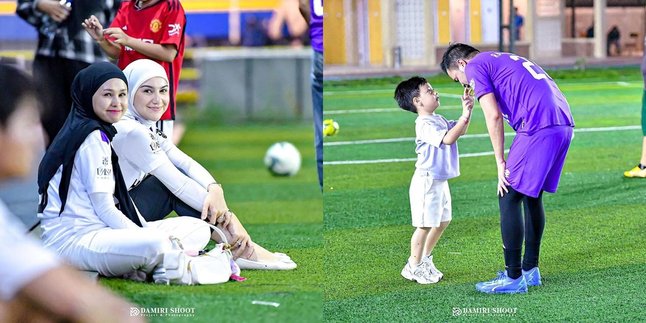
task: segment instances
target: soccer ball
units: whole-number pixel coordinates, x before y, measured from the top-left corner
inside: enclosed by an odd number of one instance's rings
[[[301,155],[294,145],[288,142],[278,142],[271,145],[267,151],[264,158],[264,164],[271,173],[276,176],[293,176],[299,171],[301,164]]]
[[[335,121],[332,119],[327,119],[323,121],[323,135],[326,136],[332,136],[337,134],[339,130],[339,124]]]

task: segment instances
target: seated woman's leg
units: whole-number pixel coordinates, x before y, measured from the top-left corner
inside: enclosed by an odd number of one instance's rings
[[[128,192],[137,208],[146,221],[156,221],[161,220],[168,216],[172,211],[176,211],[180,215],[186,215],[199,218],[200,213],[182,203],[184,205],[177,205],[181,201],[166,188],[163,183],[153,176],[148,176],[138,185]]]
[[[223,232],[232,246],[232,250],[235,258],[242,258],[257,261],[281,261],[290,259],[287,255],[273,253],[249,239],[246,241],[240,237],[249,236],[246,230],[235,214],[232,214],[230,223],[226,227],[221,224],[217,225]],[[214,237],[214,240],[218,241],[218,237]],[[239,244],[238,242],[244,242]]]
[[[155,221],[163,219],[174,210],[180,217],[189,217],[200,219],[201,213],[185,203],[170,192],[160,180],[153,176],[150,176],[145,179],[136,187],[129,191],[129,193],[138,209],[147,221]],[[269,251],[252,241],[244,227],[237,217],[233,215],[229,225],[225,226],[221,224],[215,224],[224,234],[227,242],[231,244],[234,258],[242,258],[251,260],[268,261],[280,261],[286,258],[290,259],[286,256],[279,256]],[[214,231],[211,237],[215,242],[223,242],[219,235]]]
[[[69,246],[59,249],[62,256],[68,263],[77,268],[83,270],[97,271],[102,275],[109,277],[119,277],[137,271],[150,273],[163,262],[165,252],[172,249],[172,244],[167,233],[154,228],[122,229],[118,230],[107,228],[85,234],[74,240]]]
[[[185,250],[196,251],[204,249],[210,240],[211,236],[210,228],[204,221],[190,217],[173,217],[157,221],[149,222],[149,225],[165,232],[172,236],[179,238]]]

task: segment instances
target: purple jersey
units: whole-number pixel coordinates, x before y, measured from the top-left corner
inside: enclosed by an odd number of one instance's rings
[[[482,52],[469,61],[465,69],[467,80],[475,92],[475,96],[479,99],[484,95],[490,93],[494,94],[504,118],[516,132],[530,134],[547,127],[560,125],[573,127],[574,123],[568,103],[556,84],[542,68],[526,59],[511,53],[495,52]]]
[[[323,52],[323,0],[310,0],[310,32],[311,44],[313,49],[318,52]]]

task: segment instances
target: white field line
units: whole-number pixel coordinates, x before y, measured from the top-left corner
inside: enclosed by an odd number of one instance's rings
[[[612,81],[610,82],[603,81],[599,82],[558,82],[557,85],[560,86],[568,86],[573,85],[577,86],[586,87],[590,85],[601,85],[606,84],[613,85],[628,86],[636,84],[644,84],[640,81],[629,82],[621,81]],[[394,88],[392,89],[382,89],[360,90],[330,90],[324,91],[324,96],[330,96],[340,94],[358,94],[381,93],[387,93],[394,94]],[[446,97],[450,94],[445,94]],[[459,97],[458,94],[454,96]]]
[[[413,137],[402,137],[400,138],[394,138],[378,139],[366,140],[346,141],[342,141],[330,142],[324,143],[324,146],[340,146],[344,145],[367,144],[392,143],[397,142],[411,142],[416,139]],[[638,125],[634,125],[632,126],[606,127],[590,128],[575,128],[574,131],[575,133],[580,132],[593,132],[614,131],[618,131],[637,130],[642,128]],[[461,139],[478,138],[484,138],[490,136],[487,134],[467,134],[460,137]],[[505,135],[507,137],[516,135],[512,132],[506,132]]]
[[[325,161],[323,165],[337,165],[360,164],[388,163],[399,162],[409,162],[416,161],[416,158],[403,158],[399,159],[389,159],[367,160],[357,160],[335,161]],[[366,144],[387,143],[409,141],[414,141],[415,138],[396,138],[386,139],[366,140],[339,142],[332,142],[323,144],[327,146],[362,144]],[[617,131],[638,130],[642,127],[638,125],[634,125],[632,126],[606,127],[590,128],[575,128],[574,132],[578,133],[612,131]],[[494,151],[488,151],[486,152],[460,154],[460,158],[477,157],[481,156],[492,155]],[[475,134],[471,135],[465,135],[460,138],[479,138],[488,137],[488,134]],[[505,133],[505,136],[513,136],[515,133]],[[509,152],[505,149],[505,153]]]
[[[352,114],[367,113],[381,113],[394,112],[400,110],[397,108],[374,108],[372,109],[356,109],[334,110],[324,110],[324,115]],[[358,94],[381,93],[389,93],[393,91],[389,89],[379,89],[375,90],[361,90],[339,91],[325,91],[323,95],[328,96],[338,94]],[[622,81],[616,82],[605,82],[583,83],[561,83],[558,85],[575,85],[583,87],[587,85],[592,85],[607,84],[623,86],[630,86],[635,84],[640,85],[643,83],[639,82],[635,82],[631,83]],[[441,106],[441,109],[446,110],[461,109],[461,105],[450,105],[446,106]],[[440,93],[440,99],[443,97],[459,99],[462,96],[455,94],[444,94]]]
[[[330,115],[349,114],[372,113],[389,113],[387,112],[395,113],[399,113],[403,111],[397,107],[392,108],[381,108],[361,109],[357,109],[337,110],[323,111],[324,115]],[[440,108],[442,110],[453,110],[462,109],[462,107],[458,105],[451,105],[447,106],[441,105]]]
[[[403,158],[399,159],[390,159],[368,160],[360,160],[338,161],[334,161],[324,162],[324,165],[337,165],[360,164],[366,164],[383,163],[406,162],[412,162],[417,160],[417,158]],[[478,157],[482,156],[493,155],[493,151],[487,151],[489,152],[470,153],[464,154],[460,154],[459,157],[461,158]],[[504,153],[508,153],[508,148]]]
[[[344,145],[367,144],[389,143],[398,142],[412,142],[416,139],[413,137],[403,137],[399,138],[395,138],[379,139],[368,140],[346,141],[330,142],[324,143],[324,146],[339,146]],[[479,138],[488,137],[488,134],[469,134],[459,137],[464,139],[473,138]],[[515,133],[505,133],[505,136],[513,136]]]

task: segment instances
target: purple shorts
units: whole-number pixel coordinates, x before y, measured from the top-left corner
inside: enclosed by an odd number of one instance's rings
[[[512,188],[521,193],[536,198],[542,190],[552,193],[556,192],[573,133],[573,128],[569,126],[553,126],[536,131],[533,135],[518,133],[515,137],[509,151],[506,163],[508,173],[507,178]]]

